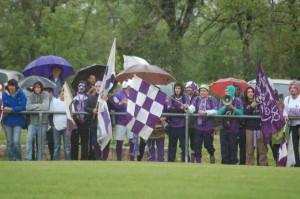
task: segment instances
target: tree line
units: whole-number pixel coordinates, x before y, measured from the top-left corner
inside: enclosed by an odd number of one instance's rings
[[[99,0],[28,0],[14,1],[0,1],[0,9],[2,14],[0,18],[0,67],[9,69],[20,70],[33,60],[41,56],[50,54],[64,57],[73,65],[76,71],[85,66],[95,63],[106,64],[113,38],[117,37],[117,72],[122,70],[123,59],[122,55],[134,55],[144,58],[151,64],[159,66],[169,72],[179,81],[193,80],[199,83],[205,82],[209,83],[221,78],[232,76],[248,80],[256,78],[258,64],[262,63],[266,73],[273,78],[299,79],[300,47],[300,33],[299,29],[300,3],[295,0],[255,0],[251,1],[237,0]]]

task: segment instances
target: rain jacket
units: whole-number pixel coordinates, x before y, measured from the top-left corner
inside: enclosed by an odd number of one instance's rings
[[[43,91],[43,87],[41,93],[38,94],[34,92],[30,93],[27,103],[26,110],[31,111],[48,111],[49,109],[49,93],[45,91]],[[31,114],[30,117],[30,121],[32,124],[39,125],[39,115],[37,114]],[[43,114],[42,121],[43,124],[47,124],[48,122],[48,115],[50,114]]]
[[[247,91],[250,89],[254,89],[251,87],[247,87],[244,92],[244,100],[245,98],[244,107],[244,114],[247,115],[259,115],[260,113],[258,105],[256,108],[252,108],[251,105],[253,101],[249,101],[248,97],[247,96]],[[261,123],[260,119],[250,118],[246,119],[245,118],[246,129],[251,130],[260,130],[261,128]]]
[[[24,126],[25,124],[25,116],[22,114],[14,114],[14,112],[18,112],[26,110],[26,107],[27,99],[22,89],[20,88],[18,88],[18,90],[14,96],[12,95],[8,92],[4,92],[2,97],[3,103],[3,108],[6,107],[11,107],[12,109],[12,113],[4,113],[3,117],[3,121],[5,125],[14,126]]]

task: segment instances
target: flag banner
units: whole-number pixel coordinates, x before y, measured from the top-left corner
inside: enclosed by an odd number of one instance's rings
[[[293,141],[292,137],[292,133],[293,132],[289,133],[289,137],[287,151],[287,162],[286,166],[289,167],[295,165],[296,163],[294,151]]]
[[[261,128],[263,135],[264,142],[266,145],[270,142],[272,135],[273,134],[277,133],[285,124],[284,118],[282,113],[279,109],[273,90],[266,75],[265,74],[261,65],[260,65],[258,70],[257,79],[256,77],[255,99],[258,104],[259,104],[260,112],[261,124]]]
[[[107,145],[112,137],[112,129],[111,120],[107,103],[106,101],[102,99],[102,96],[107,96],[109,92],[109,91],[113,86],[115,79],[115,65],[116,43],[116,37],[113,41],[112,47],[110,53],[105,73],[103,77],[102,84],[99,94],[98,103],[98,109],[97,118],[98,122],[97,129],[97,139],[102,151]]]
[[[286,143],[285,134],[283,134],[280,145],[279,152],[278,150],[277,166],[284,167],[286,167],[287,161],[287,147]]]
[[[149,84],[138,77],[136,76],[133,77],[127,106],[127,113],[125,123],[126,127],[131,131],[146,140],[147,140],[159,120],[163,110],[166,99],[166,94],[162,92],[157,88]]]
[[[71,143],[71,134],[73,130],[78,128],[71,114],[72,103],[73,97],[71,91],[67,82],[65,82],[63,86],[64,92],[64,98],[66,105],[67,124],[67,139],[68,143]]]

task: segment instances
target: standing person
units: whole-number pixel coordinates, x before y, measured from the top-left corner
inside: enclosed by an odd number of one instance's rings
[[[43,114],[42,119],[42,126],[40,126],[39,119],[39,115],[37,114],[31,114],[30,117],[30,124],[28,128],[28,132],[26,140],[26,160],[32,160],[32,146],[34,138],[37,134],[37,141],[39,136],[41,136],[42,142],[42,146],[38,145],[38,149],[42,150],[42,155],[41,160],[44,160],[45,155],[44,154],[44,149],[48,124],[48,114]],[[49,108],[49,96],[48,92],[44,91],[43,84],[39,81],[38,81],[34,83],[33,88],[33,92],[29,95],[27,103],[26,110],[31,111],[47,111]],[[40,134],[40,127],[42,130],[41,129],[42,134]]]
[[[125,123],[126,115],[116,115],[115,118],[115,124],[116,134],[115,139],[117,140],[117,144],[116,149],[117,160],[120,161],[122,160],[122,148],[124,140],[127,138],[129,141],[130,161],[133,161],[135,156],[137,155],[138,156],[138,137],[126,128]],[[115,94],[113,99],[116,113],[117,112],[126,112],[127,108],[127,104],[131,87],[131,80],[127,80],[122,83],[122,90],[119,91]]]
[[[210,163],[215,165],[215,157],[214,155],[215,149],[213,145],[214,135],[214,118],[207,118],[204,116],[214,115],[218,114],[217,110],[218,110],[217,100],[212,96],[209,95],[209,86],[203,83],[200,87],[200,96],[194,99],[189,108],[190,113],[196,113],[200,115],[200,117],[197,117],[194,126],[195,130],[194,131],[193,141],[194,145],[193,147],[195,151],[195,160],[197,163],[201,163],[202,155],[202,144],[204,140],[204,146],[207,150],[210,156]]]
[[[239,131],[238,136],[239,156],[239,164],[241,165],[245,165],[246,161],[246,132],[245,123],[244,119],[240,119]],[[234,83],[235,91],[235,97],[240,98],[244,104],[244,98],[242,94],[243,90],[241,85],[237,83]]]
[[[86,92],[88,93],[92,92],[90,93],[94,93],[94,91],[90,89],[93,89],[95,86],[96,80],[96,76],[94,74],[90,74],[88,77],[87,81]]]
[[[169,135],[168,156],[168,161],[170,162],[174,162],[176,158],[176,154],[178,141],[179,140],[182,153],[181,154],[181,161],[184,162],[185,160],[185,119],[184,117],[172,116],[174,117],[170,117],[170,130]],[[174,86],[174,94],[171,99],[170,97],[167,106],[167,111],[171,113],[183,113],[187,110],[188,106],[189,103],[190,105],[190,100],[187,94],[184,93],[184,89],[182,84],[177,82]]]
[[[51,68],[51,74],[52,74],[50,78],[48,78],[56,84],[56,87],[54,88],[54,92],[53,94],[55,98],[58,98],[59,96],[59,91],[60,91],[62,87],[64,82],[63,81],[60,76],[63,70],[62,68],[58,66],[55,66]]]
[[[99,144],[97,141],[97,133],[98,117],[97,119],[98,108],[96,108],[100,105],[97,105],[98,100],[98,96],[101,88],[102,83],[101,81],[97,81],[95,85],[95,89],[96,89],[94,94],[88,96],[88,98],[85,104],[84,109],[86,112],[90,113],[89,119],[90,127],[90,132],[91,136],[90,140],[91,144],[94,148],[93,150],[94,152],[94,156],[96,160],[107,160],[109,152],[110,146],[110,141],[104,149],[105,150],[101,151]],[[105,96],[101,97],[105,100],[107,100],[107,96]]]
[[[81,152],[81,160],[88,160],[88,146],[89,136],[88,132],[89,128],[89,125],[87,121],[87,115],[81,114],[83,115],[74,115],[73,117],[76,124],[78,128],[74,130],[73,131],[71,135],[71,159],[74,160],[78,160],[79,140],[79,136],[80,138]],[[84,112],[85,103],[88,98],[86,95],[86,89],[87,85],[85,81],[78,81],[77,86],[77,91],[76,95],[73,99],[73,107],[76,112]]]
[[[239,119],[233,118],[224,118],[226,119],[222,119],[222,123],[220,129],[220,133],[221,153],[222,159],[221,163],[224,164],[237,164],[238,160],[237,159],[237,151],[238,143],[237,145],[238,140],[237,140],[239,129],[239,123],[240,123]],[[227,86],[225,90],[225,95],[230,95],[232,99],[232,104],[228,105],[224,105],[222,101],[223,100],[220,100],[218,113],[220,115],[243,115],[243,104],[241,99],[236,97],[235,96],[235,90],[234,86]]]
[[[52,126],[53,130],[54,148],[53,160],[60,160],[60,158],[61,137],[63,138],[64,150],[64,159],[67,160],[71,160],[70,149],[70,143],[68,143],[67,138],[67,115],[65,114],[54,114],[53,117],[53,125],[55,126]],[[50,106],[50,111],[53,112],[65,112],[66,110],[66,104],[64,98],[64,91],[62,88],[59,92],[59,98],[54,98]]]
[[[53,160],[54,149],[54,145],[53,132],[52,126],[54,126],[53,123],[53,114],[49,114],[48,116],[48,120],[47,137],[47,143],[50,156],[50,160]],[[53,94],[53,90],[54,92],[53,88],[47,88],[46,90],[48,91],[49,95],[49,105],[51,105],[53,98],[54,100]],[[52,124],[49,123],[52,122]]]
[[[193,144],[194,139],[195,130],[194,127],[196,117],[190,117],[189,120],[189,136],[191,152],[191,162],[195,162],[194,147],[193,149],[194,143]],[[187,82],[185,87],[186,91],[186,93],[189,97],[190,99],[190,103],[194,102],[193,101],[195,97],[199,96],[198,91],[197,93],[198,87],[196,83],[192,81],[188,81],[190,82]],[[192,104],[188,104],[190,105]]]
[[[258,149],[259,157],[259,165],[262,166],[267,166],[268,164],[267,154],[268,150],[267,145],[264,144],[263,135],[261,129],[261,120],[259,119],[253,119],[249,118],[251,119],[245,119],[246,129],[246,164],[249,165],[255,165],[254,150],[256,148]],[[255,100],[254,96],[255,90],[251,87],[249,87],[245,89],[244,94],[245,99],[244,106],[244,114],[247,115],[260,115],[260,112],[259,107]]]
[[[296,163],[295,165],[296,167],[300,167],[299,151],[299,141],[300,135],[299,137],[300,131],[300,120],[298,119],[291,119],[290,122],[288,116],[300,116],[300,98],[299,94],[300,90],[300,86],[299,81],[295,80],[290,83],[288,88],[291,95],[284,98],[284,116],[287,123],[289,120],[290,132],[288,133],[292,133],[292,137]]]
[[[20,140],[20,136],[22,128],[25,124],[25,119],[24,115],[20,114],[13,114],[16,112],[24,111],[26,108],[27,99],[22,89],[18,87],[18,83],[14,78],[8,81],[7,91],[9,92],[4,92],[2,98],[2,104],[3,110],[10,113],[3,113],[3,120],[4,128],[6,135],[8,150],[8,159],[11,161],[15,160],[20,161],[22,160],[22,156]]]

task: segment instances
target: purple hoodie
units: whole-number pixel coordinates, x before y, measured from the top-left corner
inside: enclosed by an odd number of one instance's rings
[[[115,94],[113,99],[114,103],[115,111],[118,112],[127,112],[127,104],[124,104],[120,106],[119,103],[120,102],[124,99],[124,98],[129,99],[128,95],[125,93],[123,89],[119,91]],[[118,125],[124,125],[122,126],[126,125],[123,123],[125,123],[126,115],[116,115],[115,118],[115,123]]]

